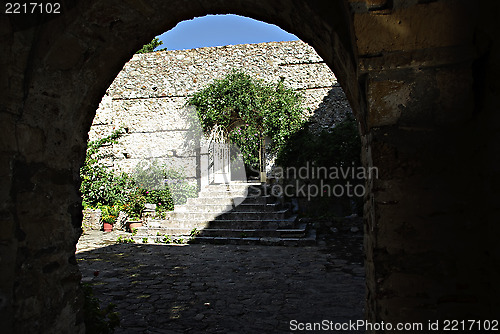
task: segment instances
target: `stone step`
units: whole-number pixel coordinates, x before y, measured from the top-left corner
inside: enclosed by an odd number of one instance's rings
[[[238,212],[260,211],[269,212],[278,211],[282,210],[282,206],[281,203],[277,202],[271,203],[251,203],[244,202],[234,208],[233,211]]]
[[[232,238],[255,237],[265,237],[288,238],[302,238],[306,236],[306,227],[302,228],[280,229],[205,229],[200,232],[196,237],[225,237]]]
[[[280,207],[279,203],[273,203],[267,204],[263,203],[257,204],[251,204],[243,203],[236,206],[229,204],[197,204],[185,205],[176,207],[175,212],[183,212],[216,213],[239,212],[272,212],[276,211]]]
[[[194,212],[190,211],[182,212],[168,212],[166,216],[168,220],[202,220],[206,221],[225,220],[282,220],[286,218],[288,211],[286,210],[280,210],[276,211],[265,212],[261,211],[252,211],[240,212],[234,211],[222,212]]]
[[[242,197],[247,197],[248,193],[246,190],[234,190],[232,191],[203,191],[199,193],[199,198],[214,197]]]
[[[229,185],[217,186],[219,185],[210,185],[199,192],[199,197],[209,197],[221,195],[226,196],[236,196],[240,195],[245,196],[249,195],[256,196],[260,196],[268,194],[265,188],[258,186],[254,186],[236,187]]]
[[[256,189],[262,187],[262,183],[233,183],[229,184],[213,184],[209,185],[202,189],[202,192],[218,191],[239,190],[247,189],[251,188]]]
[[[262,237],[301,238],[306,236],[307,230],[307,224],[303,224],[297,228],[285,229],[214,229],[210,228],[197,230],[197,237]],[[181,228],[169,228],[162,227],[158,228],[153,228],[138,230],[136,236],[140,237],[153,236],[182,236],[189,237],[193,233],[193,229]]]
[[[286,237],[250,237],[246,236],[234,237],[210,236],[199,236],[195,237],[181,236],[168,236],[169,243],[215,244],[228,244],[251,245],[287,246],[316,246],[316,233],[314,229],[308,231],[307,236],[302,238]],[[164,235],[156,236],[150,236],[136,235],[131,237],[137,243],[166,243],[167,239]]]
[[[290,215],[290,210],[284,209],[274,196],[263,195],[265,188],[259,183],[250,187],[246,184],[216,185],[210,185],[201,191],[198,198],[190,198],[185,205],[177,206],[174,211],[168,213],[165,220],[153,220],[148,223],[148,227],[141,227],[133,238],[138,242],[169,243],[182,243],[188,240],[195,243],[236,244],[289,245],[315,245],[315,233],[308,229],[306,224],[297,225],[297,215]],[[196,236],[192,235],[195,230],[197,232]]]
[[[167,217],[171,215],[175,212],[177,213],[186,212],[195,212],[218,213],[222,213],[230,211],[234,209],[234,205],[231,203],[226,203],[222,204],[191,204],[187,205],[176,206],[174,211],[167,213]]]
[[[295,215],[285,219],[279,220],[254,220],[248,219],[244,220],[240,219],[234,220],[217,220],[209,221],[205,220],[183,219],[170,220],[152,221],[149,222],[149,228],[159,227],[168,228],[182,228],[191,230],[195,228],[199,230],[207,228],[236,229],[267,229],[290,228],[294,228],[297,216]],[[141,228],[147,228],[146,226]]]
[[[295,238],[267,237],[196,237],[190,240],[190,243],[196,244],[226,244],[249,245],[257,245],[280,246],[316,246],[316,232],[312,229],[305,238]]]
[[[258,196],[251,196],[245,197],[243,196],[239,196],[232,198],[228,196],[216,197],[207,197],[189,198],[184,206],[199,205],[212,205],[217,204],[221,205],[248,204],[270,204],[275,202],[275,198],[269,195],[257,197]]]

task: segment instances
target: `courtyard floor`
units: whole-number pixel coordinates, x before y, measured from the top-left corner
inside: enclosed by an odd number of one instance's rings
[[[361,247],[345,246],[341,240],[318,247],[291,247],[223,245],[183,245],[116,244],[116,239],[122,232],[87,231],[81,238],[77,248],[77,258],[83,277],[81,281],[91,283],[95,294],[105,306],[110,302],[117,305],[121,323],[114,333],[289,333],[309,323],[322,322],[332,326],[364,319],[365,283]],[[348,330],[341,333],[358,333]]]

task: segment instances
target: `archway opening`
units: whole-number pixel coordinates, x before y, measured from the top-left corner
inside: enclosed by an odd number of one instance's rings
[[[200,15],[231,12],[274,23],[292,32],[313,46],[339,78],[355,112],[362,131],[364,163],[381,167],[381,179],[370,184],[369,201],[365,202],[366,219],[367,317],[375,322],[393,323],[419,320],[426,324],[430,319],[478,319],[498,314],[490,260],[496,260],[496,249],[484,241],[484,229],[476,228],[476,221],[493,221],[495,190],[487,201],[477,194],[490,194],[489,179],[496,180],[495,167],[487,158],[496,154],[489,144],[495,136],[488,120],[494,119],[494,60],[496,40],[489,8],[445,1],[314,1],[272,2],[261,0],[245,2],[203,0],[194,2],[168,1],[63,1],[61,15],[1,15],[0,22],[5,50],[2,54],[2,113],[1,170],[3,203],[1,217],[7,222],[0,249],[3,266],[0,284],[0,318],[7,332],[48,332],[75,328],[74,332],[82,331],[79,269],[74,256],[75,245],[81,231],[81,201],[78,191],[78,171],[82,164],[88,131],[100,99],[124,64],[136,50],[156,35],[175,26],[178,22]],[[477,87],[490,88],[482,95]]]
[[[311,87],[307,87],[307,83],[302,90],[306,91],[306,90],[310,89],[315,92],[311,95],[315,95],[315,102],[310,102],[311,104],[322,105],[324,107],[321,114],[323,118],[329,118],[325,114],[325,109],[328,109],[328,105],[336,104],[345,106],[348,103],[344,97],[343,101],[339,101],[334,97],[341,95],[342,90],[338,84],[336,85],[325,86],[321,87],[317,85],[311,85]],[[330,258],[324,263],[320,266],[324,266],[325,270],[332,273],[339,270],[344,273],[352,274],[355,279],[362,279],[363,276],[362,273],[363,270],[360,262],[354,262],[348,260],[344,260],[341,255],[339,259],[334,255],[335,260]],[[307,59],[305,62],[304,59],[298,59],[295,63],[293,62],[290,64],[278,64],[278,66],[287,66],[315,65],[322,64],[322,66],[325,66],[323,61],[319,58],[320,59]],[[330,117],[330,119],[320,124],[322,122],[316,122],[315,127],[318,128],[330,128],[328,127],[334,128],[338,120],[344,117],[336,115],[338,119]],[[348,226],[349,224],[342,225],[342,229],[347,229],[349,233],[354,233],[362,237],[362,227]],[[329,233],[338,233],[340,228],[330,225],[321,226],[327,229]],[[115,95],[113,92],[110,92],[109,96],[114,96],[112,99],[116,101],[122,101],[118,103],[125,103],[126,98],[125,99]],[[316,73],[306,72],[311,75],[315,74],[320,76],[324,73],[321,70]],[[173,305],[170,311],[172,315],[176,312],[175,309],[178,305]],[[145,98],[139,96],[135,96],[130,100],[140,100]],[[156,88],[154,91],[160,90],[159,94],[161,95],[161,90],[162,88],[157,85],[152,85]],[[361,247],[360,239],[356,237],[358,243],[352,247]],[[128,133],[133,133],[130,126],[126,126]],[[126,159],[131,157],[130,153],[122,156]],[[182,57],[177,57],[180,55],[174,55],[178,58],[185,60],[185,55],[182,55]],[[138,110],[130,105],[129,105],[128,109],[131,110]],[[318,111],[320,108],[316,108],[310,113],[314,116],[314,111]],[[115,127],[121,126],[122,125],[114,124],[106,124]],[[101,125],[105,123],[102,118],[99,118],[99,122],[101,122]],[[128,87],[127,85],[119,84],[114,86]],[[343,261],[347,261],[342,264],[338,265],[336,261],[342,262]],[[189,75],[196,77],[192,70]],[[95,257],[91,253],[87,253],[89,257]],[[127,69],[127,73],[135,70],[134,69]],[[361,305],[361,301],[355,302],[358,306]],[[90,269],[87,266],[86,271],[88,275]],[[288,49],[293,50],[297,46],[293,46]],[[98,280],[98,276],[93,275],[96,277],[91,280]],[[275,73],[274,75],[281,78],[281,75]],[[323,91],[328,93],[324,96],[322,95]],[[322,291],[325,292],[325,296],[328,295],[327,291]],[[139,84],[137,87],[145,87]],[[355,261],[361,261],[357,257]],[[270,57],[268,59],[264,59],[267,63]],[[142,249],[147,246],[142,245]],[[286,279],[290,276],[285,275]],[[356,317],[360,316],[359,312]],[[346,253],[350,253],[347,249]],[[134,94],[129,91],[128,93]],[[286,259],[282,260],[286,262]],[[140,131],[143,133],[145,131]],[[99,117],[99,114],[96,116]],[[213,67],[211,70],[213,71]],[[318,104],[318,100],[320,101]],[[130,152],[134,150],[128,151]],[[145,252],[149,252],[148,250]],[[95,269],[93,272],[95,273]],[[354,299],[357,297],[353,297]],[[199,317],[201,318],[201,314]]]
[[[55,328],[81,327],[81,301],[78,287],[79,270],[73,254],[81,230],[81,199],[78,192],[79,170],[83,162],[89,128],[101,98],[123,65],[136,50],[160,33],[173,27],[178,22],[200,15],[230,12],[271,22],[295,33],[315,47],[329,65],[338,71],[340,80],[350,86],[345,90],[351,101],[358,103],[355,55],[350,15],[346,2],[323,5],[304,1],[281,5],[258,0],[248,7],[229,1],[217,2],[205,1],[182,4],[160,1],[126,3],[76,2],[65,6],[61,15],[34,21],[18,16],[3,16],[1,20],[12,34],[5,39],[11,47],[5,56],[9,59],[9,95],[5,120],[17,129],[7,135],[14,140],[8,142],[9,152],[9,183],[5,189],[13,200],[8,203],[8,218],[11,223],[10,246],[5,250],[6,258],[10,258],[8,274],[1,285],[7,299],[8,311],[2,315],[10,326],[18,331],[48,331]],[[26,211],[26,201],[37,204]],[[64,282],[62,289],[59,282]]]

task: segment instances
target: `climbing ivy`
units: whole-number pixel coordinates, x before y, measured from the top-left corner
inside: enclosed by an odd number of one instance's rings
[[[103,154],[99,154],[99,149],[106,144],[116,143],[118,138],[122,135],[122,129],[118,129],[108,136],[97,140],[88,142],[87,147],[85,162],[83,166],[80,170],[81,184],[80,189],[83,199],[83,203],[85,207],[89,206],[94,207],[99,204],[106,205],[111,205],[125,202],[127,198],[126,193],[122,190],[129,187],[130,180],[127,175],[123,173],[118,175],[99,163],[99,159],[103,158]]]
[[[260,139],[261,131],[258,131],[258,128],[253,127],[249,126],[241,127],[235,129],[229,134],[229,138],[231,142],[235,144],[240,150],[244,159],[245,164],[249,166],[255,167],[259,167],[259,159]]]
[[[231,141],[241,148],[245,165],[258,166],[259,142],[260,138],[266,136],[271,138],[269,150],[274,153],[279,153],[286,143],[289,137],[299,130],[304,121],[302,103],[303,97],[292,89],[285,86],[283,79],[273,85],[252,77],[240,71],[233,71],[225,77],[214,82],[190,97],[187,103],[197,107],[197,114],[204,132],[208,133],[217,125],[226,130]],[[242,125],[231,129],[232,123],[238,121]]]

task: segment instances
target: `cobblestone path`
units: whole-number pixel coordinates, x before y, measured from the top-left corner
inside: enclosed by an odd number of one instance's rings
[[[324,320],[341,323],[363,319],[364,297],[364,276],[361,264],[335,254],[329,248],[219,245],[188,245],[184,246],[137,244],[114,244],[117,235],[113,232],[102,238],[104,232],[92,231],[81,237],[77,255],[84,282],[92,283],[95,295],[106,305],[110,302],[116,304],[122,323],[115,333],[291,333],[291,320],[301,323],[320,322]],[[344,331],[341,333],[354,333],[354,331]]]

